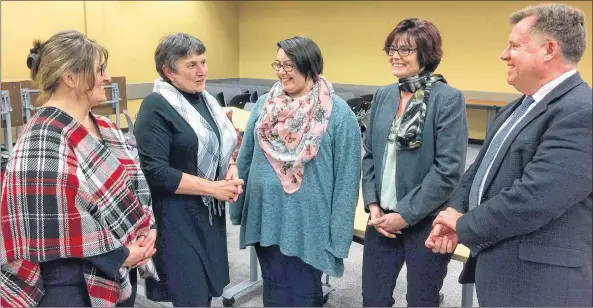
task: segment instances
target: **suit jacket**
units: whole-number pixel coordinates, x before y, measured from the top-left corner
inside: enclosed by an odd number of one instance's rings
[[[411,227],[429,215],[436,215],[452,194],[461,179],[464,170],[467,149],[468,131],[464,95],[444,82],[434,82],[427,107],[423,136],[423,143],[421,147],[410,150],[398,151],[396,155],[396,176],[393,180],[393,185],[396,185],[397,207],[402,217]],[[363,175],[362,187],[365,209],[368,213],[368,204],[380,202],[383,159],[389,131],[397,112],[400,101],[399,90],[396,83],[378,89],[373,99],[369,128],[364,139],[364,154],[362,162]]]
[[[591,89],[577,72],[555,88],[526,115],[505,140],[487,176],[480,205],[463,215],[458,221],[456,227],[460,242],[467,246],[474,256],[467,263],[462,278],[475,279],[477,295],[480,306],[592,306],[592,300],[592,158],[592,96]],[[468,211],[468,196],[475,173],[495,133],[522,101],[523,97],[503,108],[493,123],[477,159],[464,175],[460,185],[450,201],[450,205],[462,212]]]

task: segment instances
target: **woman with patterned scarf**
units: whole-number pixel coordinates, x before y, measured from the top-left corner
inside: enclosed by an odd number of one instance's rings
[[[154,244],[156,233],[152,228],[154,217],[152,213],[150,192],[143,174],[127,147],[123,133],[107,118],[93,114],[91,108],[107,99],[103,86],[111,81],[106,71],[107,50],[77,31],[64,31],[56,34],[44,43],[36,41],[27,60],[32,78],[41,91],[38,102],[42,104],[27,124],[12,153],[7,167],[0,209],[0,307],[61,306],[133,306],[135,294],[136,266],[141,276],[158,279],[151,258],[155,251]]]
[[[363,258],[363,306],[391,306],[395,303],[392,296],[397,278],[404,263],[407,269],[407,306],[439,306],[439,293],[451,255],[434,254],[423,244],[432,229],[432,222],[440,209],[459,183],[464,170],[468,136],[465,103],[462,93],[448,85],[442,76],[433,73],[442,59],[441,38],[438,30],[431,22],[412,18],[401,21],[388,36],[384,46],[394,76],[398,78],[398,83],[379,88],[373,98],[369,129],[364,141],[363,172],[362,186],[365,210],[371,214],[366,231]]]
[[[206,58],[206,48],[200,40],[188,34],[179,33],[165,36],[157,46],[155,53],[155,65],[160,76],[154,83],[153,92],[143,100],[135,126],[135,133],[142,170],[145,172],[153,197],[153,206],[158,228],[156,244],[155,264],[161,280],[146,279],[147,297],[154,301],[171,301],[173,305],[185,307],[210,306],[212,297],[219,297],[230,280],[228,259],[225,208],[225,202],[235,201],[242,190],[243,181],[239,179],[232,155],[236,148],[237,134],[226,114],[212,95],[205,90],[208,68]]]
[[[332,85],[322,76],[323,60],[319,47],[309,38],[295,37],[277,43],[278,50],[276,59],[272,64],[279,80],[266,95],[261,96],[253,109],[247,124],[237,162],[240,178],[245,179],[246,191],[230,208],[232,224],[241,225],[240,247],[255,246],[261,267],[264,284],[263,300],[264,306],[321,306],[323,302],[321,280],[322,272],[334,276],[342,276],[344,269],[343,258],[347,257],[353,234],[354,215],[358,195],[361,153],[360,132],[355,116],[345,102],[334,93]]]

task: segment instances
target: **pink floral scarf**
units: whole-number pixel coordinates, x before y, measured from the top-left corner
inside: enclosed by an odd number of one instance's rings
[[[256,125],[256,129],[258,134],[259,144],[279,178],[285,192],[290,194],[296,192],[301,186],[304,173],[304,164],[312,160],[317,154],[323,135],[326,130],[332,109],[334,89],[325,77],[319,76],[309,94],[296,98],[291,97],[285,93],[279,81],[271,88]]]

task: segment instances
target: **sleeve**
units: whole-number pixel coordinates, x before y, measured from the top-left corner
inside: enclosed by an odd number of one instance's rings
[[[118,277],[119,273],[119,269],[122,267],[129,255],[129,249],[125,247],[120,247],[105,254],[85,258],[90,261],[96,267],[100,270],[110,278],[114,279]]]
[[[539,229],[562,215],[570,208],[583,200],[592,193],[592,167],[591,163],[592,151],[592,111],[590,107],[569,115],[551,125],[543,135],[533,158],[525,167],[521,178],[514,181],[512,186],[504,189],[500,193],[484,202],[479,206],[463,215],[458,221],[456,228],[460,241],[472,251],[478,252],[505,239],[530,233]]]
[[[379,203],[379,197],[376,188],[376,175],[374,167],[374,155],[372,147],[372,138],[374,123],[378,101],[378,95],[379,91],[378,89],[373,97],[373,101],[371,105],[371,114],[369,124],[367,128],[366,135],[363,141],[364,154],[362,160],[362,191],[365,211],[369,213],[368,205],[374,203]]]
[[[141,168],[145,175],[151,189],[174,193],[178,188],[182,175],[181,171],[171,167],[169,157],[172,140],[172,136],[169,126],[166,114],[162,109],[162,105],[168,103],[159,95],[154,94],[148,96],[142,103],[134,128]]]
[[[469,198],[469,194],[473,179],[475,175],[476,169],[478,165],[477,159],[468,169],[463,175],[459,185],[455,190],[451,198],[447,202],[447,207],[451,207],[455,209],[460,213],[464,213],[468,211],[469,203],[468,205]]]
[[[456,91],[452,96],[443,98],[442,104],[439,109],[439,113],[436,117],[436,123],[435,127],[436,133],[435,160],[422,182],[399,201],[397,206],[401,216],[411,227],[444,204],[449,198],[459,183],[465,167],[468,137],[468,131],[464,96],[460,91]]]
[[[235,203],[230,204],[229,210],[231,221],[233,225],[240,225],[241,223],[242,215],[245,199],[247,187],[247,182],[251,165],[255,143],[256,142],[254,136],[255,125],[259,116],[259,112],[267,98],[267,95],[262,95],[258,100],[251,112],[250,116],[246,125],[236,163],[239,173],[239,178],[244,180],[244,191]]]
[[[353,238],[355,211],[358,199],[361,171],[360,167],[361,163],[361,150],[360,129],[354,113],[347,109],[343,117],[341,117],[334,129],[333,148],[333,169],[334,177],[330,224],[330,236],[331,242],[328,251],[338,258],[346,258]]]

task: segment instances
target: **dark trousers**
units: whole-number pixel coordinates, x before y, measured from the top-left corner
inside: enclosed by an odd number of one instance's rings
[[[45,294],[42,298],[38,306],[39,307],[92,307],[88,293],[88,290],[85,284],[79,285],[49,286],[44,286]],[[136,292],[134,291],[129,299],[117,304],[116,307],[134,307],[136,295]],[[134,287],[135,290],[137,286]]]
[[[42,298],[38,306],[39,307],[92,307],[87,287],[85,283],[80,284],[66,285],[44,285],[45,294]],[[118,307],[134,307],[137,290],[137,269],[130,270],[130,282],[132,286],[132,294],[128,299],[116,305]]]
[[[407,293],[406,297],[408,306],[413,307],[428,306],[439,307],[439,292],[447,272],[447,266],[451,258],[451,254],[444,255],[433,252],[424,246],[425,241],[432,229],[432,222],[435,217],[429,216],[414,226],[406,228],[394,239],[387,238],[376,231],[374,227],[367,227],[364,242],[362,286],[363,300],[363,306],[390,307],[395,303],[393,293],[400,270],[405,262],[407,269]]]
[[[73,285],[54,286],[50,285],[44,286],[45,293],[38,305],[38,307],[91,307],[90,297],[89,297],[87,288],[85,284],[77,284]]]
[[[210,294],[208,282],[205,271],[201,263],[194,265],[191,271],[183,269],[179,259],[167,258],[166,261],[161,260],[162,269],[159,273],[161,280],[157,282],[153,279],[146,279],[147,298],[154,301],[170,301],[174,307],[210,307],[212,298]],[[195,276],[191,274],[198,272],[200,274]]]
[[[323,296],[321,282],[322,272],[310,265],[303,262],[299,257],[287,256],[281,253],[279,246],[275,245],[267,247],[263,247],[256,243],[255,247],[261,268],[263,283],[263,303],[265,307],[321,307],[323,304]]]

